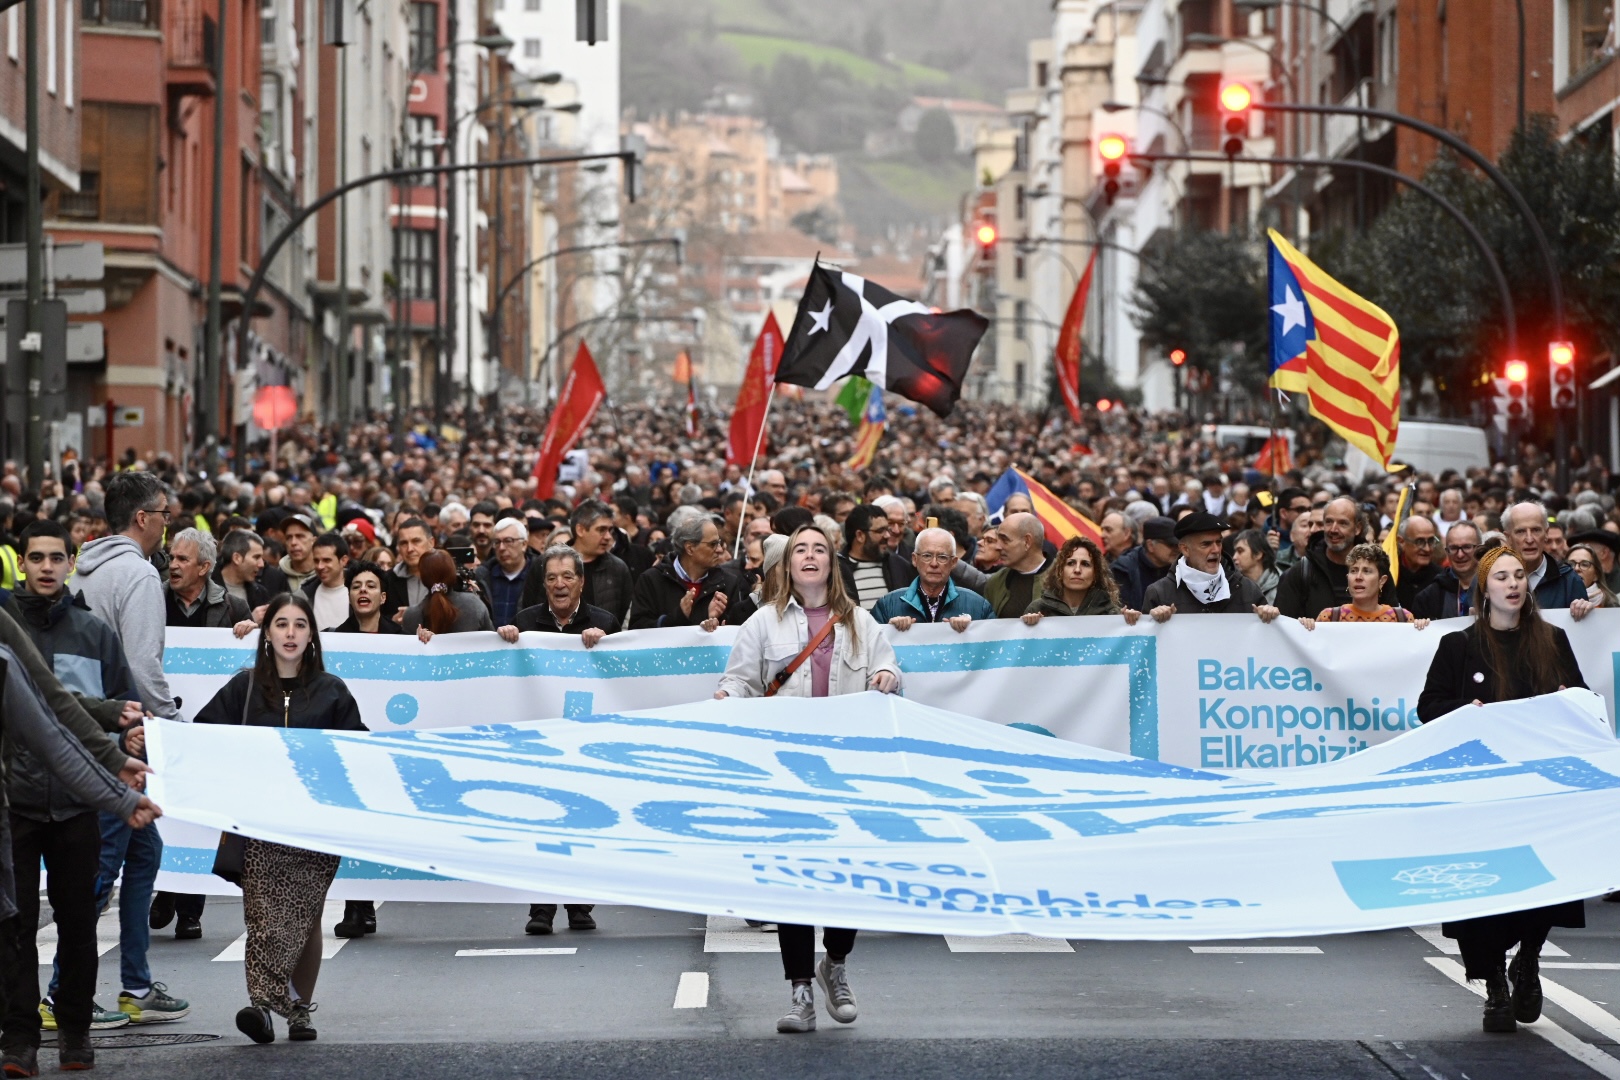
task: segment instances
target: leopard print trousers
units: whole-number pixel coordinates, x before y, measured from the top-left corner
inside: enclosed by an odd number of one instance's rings
[[[296,1004],[291,985],[312,933],[317,934],[326,894],[339,865],[340,857],[253,839],[246,839],[242,879],[244,914],[247,930],[245,961],[247,988],[251,1002],[286,1017]],[[313,992],[312,972],[307,976],[309,985],[299,989]]]

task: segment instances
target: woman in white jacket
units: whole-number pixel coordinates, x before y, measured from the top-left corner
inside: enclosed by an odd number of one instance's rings
[[[875,690],[891,694],[900,688],[900,670],[894,651],[871,616],[847,595],[826,534],[809,525],[797,529],[788,540],[786,584],[770,595],[740,629],[716,698],[770,696],[821,697]],[[855,1021],[857,1014],[856,999],[848,983],[845,961],[854,944],[856,930],[827,927],[824,933],[825,958],[817,965],[814,952],[814,926],[779,924],[778,941],[786,978],[792,983],[791,1010],[776,1023],[779,1033],[815,1031],[816,1019],[812,982],[820,982],[830,1015],[842,1024]]]

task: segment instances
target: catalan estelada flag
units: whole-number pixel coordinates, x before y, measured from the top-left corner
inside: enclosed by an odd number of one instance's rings
[[[1004,505],[1010,496],[1021,493],[1029,497],[1034,513],[1043,525],[1047,538],[1059,546],[1072,536],[1084,536],[1103,547],[1103,540],[1097,525],[1084,515],[1070,506],[1032,476],[1016,468],[1008,468],[985,495],[986,503],[994,519],[1000,519]]]
[[[858,434],[854,451],[846,463],[847,467],[855,469],[864,469],[869,467],[874,459],[886,426],[886,413],[882,387],[868,382],[869,391]]]
[[[1343,286],[1294,248],[1276,230],[1267,230],[1270,241],[1268,268],[1271,340],[1271,386],[1308,395],[1311,412],[1349,442],[1388,468],[1394,451],[1399,418],[1400,392],[1399,333],[1394,321],[1381,309]]]

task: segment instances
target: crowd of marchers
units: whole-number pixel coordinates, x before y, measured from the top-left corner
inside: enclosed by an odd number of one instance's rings
[[[5,683],[6,812],[0,819],[11,867],[0,884],[0,1060],[7,1076],[34,1075],[42,1030],[54,1029],[63,1068],[93,1065],[89,1031],[181,1019],[191,1004],[151,977],[150,933],[171,927],[181,941],[203,937],[204,897],[155,891],[163,844],[151,822],[161,811],[140,793],[146,719],[363,731],[366,722],[342,680],[323,669],[321,635],[363,633],[416,637],[490,630],[514,644],[525,631],[574,635],[589,649],[617,632],[673,626],[740,626],[717,698],[899,691],[906,677],[886,634],[936,622],[968,634],[975,622],[1104,616],[1131,623],[1231,612],[1271,621],[1404,623],[1421,632],[1436,618],[1470,620],[1441,640],[1417,710],[1424,722],[1464,706],[1585,685],[1565,632],[1540,616],[1564,608],[1578,624],[1594,608],[1620,605],[1620,518],[1602,460],[1573,456],[1568,490],[1550,488],[1553,463],[1529,455],[1521,466],[1353,480],[1302,431],[1297,467],[1265,476],[1184,417],[1114,412],[1088,431],[1006,407],[962,405],[950,420],[895,412],[878,462],[858,474],[843,464],[851,440],[843,413],[821,403],[787,400],[772,417],[770,444],[755,473],[724,461],[725,432],[717,421],[687,436],[677,409],[609,409],[543,499],[531,471],[539,417],[514,411],[501,438],[367,424],[292,433],[273,460],[254,459],[212,476],[161,457],[92,465],[70,461],[37,491],[24,491],[14,468],[0,476],[0,674]],[[323,902],[338,865],[335,856],[234,836],[222,842],[214,870],[243,889],[247,998],[236,1025],[255,1042],[273,1040],[279,1015],[291,1040],[312,1041]],[[1505,1031],[1540,1014],[1537,956],[1550,926],[1582,924],[1577,904],[1451,924],[1469,973],[1486,982],[1485,1028]],[[851,1023],[858,1009],[845,962],[856,930],[828,928],[818,963],[811,926],[765,925],[777,937],[792,997],[779,1031],[814,1030],[818,984],[832,1019]],[[163,675],[168,627],[216,627],[255,641],[255,660],[208,701],[181,702]],[[1042,521],[1020,492],[993,509],[984,497],[1010,465],[1021,468],[1097,524],[1100,543]],[[117,902],[120,990],[113,1008],[96,1002],[96,923]],[[59,934],[47,985],[37,979],[40,865]],[[378,930],[374,905],[350,901],[337,933],[359,938]],[[550,935],[557,910],[533,904],[524,931]],[[569,930],[597,929],[591,906],[567,907]]]

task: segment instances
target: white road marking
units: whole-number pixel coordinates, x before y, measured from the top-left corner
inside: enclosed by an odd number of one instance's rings
[[[1561,1050],[1609,1080],[1620,1080],[1620,1061],[1590,1045],[1544,1016],[1536,1022],[1521,1026],[1545,1039]],[[1484,984],[1473,985],[1467,981],[1463,966],[1455,961],[1441,957],[1425,957],[1426,961],[1453,981],[1481,998],[1485,996]],[[1547,981],[1543,980],[1544,994],[1553,999]],[[1613,1016],[1608,1019],[1613,1024]]]
[[[1315,946],[1189,946],[1190,951],[1197,954],[1267,954],[1290,955],[1322,955],[1322,950]]]
[[[1557,970],[1592,970],[1611,971],[1620,970],[1620,963],[1556,962],[1544,962],[1539,965],[1542,970],[1552,969]]]
[[[113,904],[101,917],[96,926],[98,956],[104,955],[120,944],[119,908]],[[56,923],[52,921],[39,929],[36,938],[41,966],[50,966],[53,960],[58,939],[58,929]]]
[[[344,915],[345,901],[328,899],[324,903],[321,919],[323,935],[322,960],[331,959],[337,955],[351,939],[337,938],[334,928]],[[245,932],[212,959],[216,962],[244,962],[247,936]],[[380,908],[384,902],[376,901],[373,906]]]
[[[946,935],[944,939],[953,953],[1073,953],[1073,948],[1067,940],[1038,937],[1033,935],[1015,933],[985,937],[971,937]]]
[[[1460,956],[1460,950],[1455,940],[1443,936],[1439,924],[1409,927],[1412,931],[1421,937],[1437,950],[1448,956]],[[1544,944],[1541,956],[1546,957],[1568,957],[1570,954],[1550,941]],[[1517,946],[1507,952],[1510,957],[1517,953]]]
[[[564,955],[573,955],[577,953],[577,947],[556,947],[554,948],[511,948],[467,949],[459,950],[455,953],[455,957],[492,957]]]
[[[1610,1013],[1585,997],[1556,982],[1543,978],[1541,981],[1545,998],[1553,1002],[1610,1041],[1620,1042],[1620,1020]],[[1610,969],[1620,965],[1609,965]]]
[[[674,1009],[689,1009],[706,1008],[708,1004],[709,986],[709,974],[702,972],[683,972],[680,977],[673,1005]]]
[[[767,933],[748,925],[744,919],[729,916],[709,915],[706,920],[704,949],[705,953],[764,953],[775,954],[779,952],[776,932]],[[824,952],[819,927],[815,939],[817,952]]]

